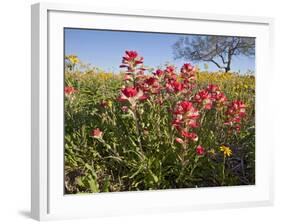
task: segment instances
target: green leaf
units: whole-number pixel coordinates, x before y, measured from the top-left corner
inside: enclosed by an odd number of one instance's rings
[[[77,177],[76,180],[76,182],[79,186],[84,187],[85,186],[83,182],[81,177]]]
[[[143,170],[143,166],[140,166],[138,170],[132,175],[129,177],[131,179],[135,177],[137,175]]]
[[[95,193],[99,192],[99,186],[96,180],[91,176],[89,176],[88,181],[88,182],[91,192]]]
[[[103,188],[103,192],[109,192],[110,183],[110,179],[108,175],[105,180]]]
[[[159,180],[157,176],[150,170],[151,171],[149,171],[155,183],[158,183]]]

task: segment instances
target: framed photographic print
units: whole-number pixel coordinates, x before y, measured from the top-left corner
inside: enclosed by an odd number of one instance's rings
[[[273,151],[270,138],[270,118],[267,113],[271,70],[273,19],[263,18],[179,12],[95,9],[95,7],[39,3],[32,6],[32,197],[32,217],[39,220],[67,218],[109,216],[144,213],[186,211],[192,209],[203,209],[268,205],[272,204],[273,199],[272,180],[272,159]]]

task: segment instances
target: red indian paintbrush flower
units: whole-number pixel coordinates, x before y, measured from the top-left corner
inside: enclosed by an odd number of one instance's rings
[[[121,102],[129,102],[133,108],[135,107],[138,101],[143,101],[149,98],[148,97],[148,96],[143,93],[142,89],[138,89],[133,87],[123,87],[125,88],[121,89],[121,94],[118,98],[118,101]]]
[[[197,103],[202,104],[205,109],[210,110],[212,107],[212,100],[211,95],[206,89],[202,89],[204,90],[201,90],[196,94],[194,98]]]
[[[140,57],[136,51],[125,51],[125,57],[124,55],[122,62],[124,64],[119,67],[126,67],[128,66],[126,65],[131,63],[135,65],[140,64],[144,63],[143,62],[143,57]]]
[[[211,84],[209,84],[206,89],[211,95],[211,98],[213,102],[217,103],[217,106],[223,106],[225,103],[226,105],[227,99],[225,95],[220,89],[217,85]]]
[[[195,102],[202,105],[204,109],[207,109],[209,110],[213,107],[214,103],[217,107],[221,107],[220,108],[226,104],[227,100],[227,99],[224,93],[220,90],[218,86],[213,84],[209,84],[205,89],[203,89],[196,93],[196,94],[194,97]]]
[[[195,67],[188,63],[185,63],[181,68],[181,73],[180,75],[183,80],[183,82],[185,85],[186,91],[189,92],[194,88],[196,79],[196,71]]]
[[[184,137],[193,141],[198,141],[198,135],[195,133],[184,131],[181,132],[182,137]]]
[[[204,149],[201,145],[198,145],[196,149],[196,153],[199,155],[203,155],[205,150]]]
[[[215,97],[216,102],[223,105],[224,104],[227,102],[227,98],[223,92],[219,92],[221,93],[217,93],[217,95]]]
[[[207,89],[208,92],[215,92],[220,91],[220,90],[218,86],[213,84],[209,84],[206,89]]]
[[[185,141],[181,138],[175,138],[175,141],[181,144],[185,143],[183,142]]]
[[[188,63],[184,64],[181,68],[181,75],[183,79],[184,77],[185,81],[186,82],[192,82],[196,80],[196,78],[195,74],[196,70],[195,67]]]
[[[246,106],[243,102],[238,100],[235,100],[233,101],[229,104],[228,109],[226,113],[226,115],[234,116],[235,115],[239,115],[240,117],[244,117],[246,114]]]
[[[193,66],[189,63],[185,63],[182,67],[181,69],[181,73],[186,74],[190,74],[195,72],[195,67]]]
[[[159,77],[163,75],[164,73],[165,72],[159,69],[157,69],[153,74]]]
[[[138,54],[136,51],[125,51],[125,57],[124,55],[123,60],[130,61],[131,61],[137,58]]]
[[[184,84],[176,81],[175,81],[171,83],[172,89],[173,87],[174,92],[179,92],[183,90],[184,88]]]
[[[146,79],[145,82],[146,84],[150,85],[150,86],[155,84],[157,82],[157,78],[153,77],[150,77]]]
[[[126,106],[122,106],[121,109],[123,112],[128,112],[129,108]]]
[[[175,69],[175,67],[171,65],[169,66],[167,66],[165,70],[166,73],[173,73]]]
[[[70,95],[76,92],[76,89],[74,87],[70,86],[66,86],[64,89],[64,91],[66,95]]]
[[[191,102],[187,101],[181,101],[179,102],[178,102],[175,109],[173,113],[176,114],[183,114],[187,112],[193,108],[193,104]]]
[[[175,67],[173,65],[169,65],[169,67],[168,65],[164,71],[164,78],[166,82],[175,81],[176,81],[177,77],[177,74],[175,72]]]
[[[199,127],[199,126],[195,119],[193,119],[189,121],[188,124],[191,128],[195,128]]]
[[[173,126],[177,129],[181,136],[185,138],[193,141],[197,141],[198,137],[196,133],[192,132],[189,131],[189,129],[198,127],[197,120],[199,117],[199,113],[197,109],[193,106],[192,102],[186,101],[181,101],[176,104],[176,106],[174,110],[173,109],[174,118],[172,122]]]
[[[178,130],[180,130],[180,128],[183,123],[182,119],[180,118],[178,118],[180,119],[176,118],[172,121],[172,125]]]
[[[166,91],[169,93],[177,93],[182,91],[182,89],[183,91],[185,87],[183,83],[177,81],[172,79],[168,80],[167,79],[166,86]]]
[[[242,117],[243,119],[246,115],[246,106],[243,102],[238,100],[234,100],[229,104],[226,112],[225,113],[225,114],[227,118],[226,122],[224,124],[229,126],[233,129],[237,131],[240,131],[241,127]]]
[[[121,90],[122,92],[127,98],[136,96],[138,92],[136,88],[132,87],[127,87]]]
[[[91,136],[95,138],[102,138],[103,134],[102,130],[101,132],[99,128],[95,128],[97,129],[93,129],[91,133]]]
[[[188,101],[181,101],[179,102],[178,102],[173,112],[175,114],[181,114],[186,116],[186,118],[191,119],[197,119],[199,117],[199,113],[197,109],[193,106],[192,102]]]
[[[158,77],[149,75],[138,75],[136,80],[135,85],[138,89],[140,89],[144,92],[147,98],[150,93],[153,94],[157,94],[160,92],[161,88],[161,86],[158,80]]]

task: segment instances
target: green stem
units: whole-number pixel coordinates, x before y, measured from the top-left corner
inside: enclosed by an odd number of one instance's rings
[[[139,146],[139,147],[141,151],[142,153],[143,151],[143,149],[141,140],[141,136],[140,127],[139,123],[136,109],[133,110],[135,125],[136,125],[137,139]]]

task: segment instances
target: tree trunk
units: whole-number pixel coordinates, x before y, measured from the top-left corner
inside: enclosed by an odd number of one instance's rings
[[[230,67],[232,58],[233,52],[230,48],[228,51],[228,57],[227,66],[225,68],[225,73],[229,72],[230,71]]]
[[[230,70],[230,66],[228,66],[223,69],[225,69],[225,73],[229,72]]]

